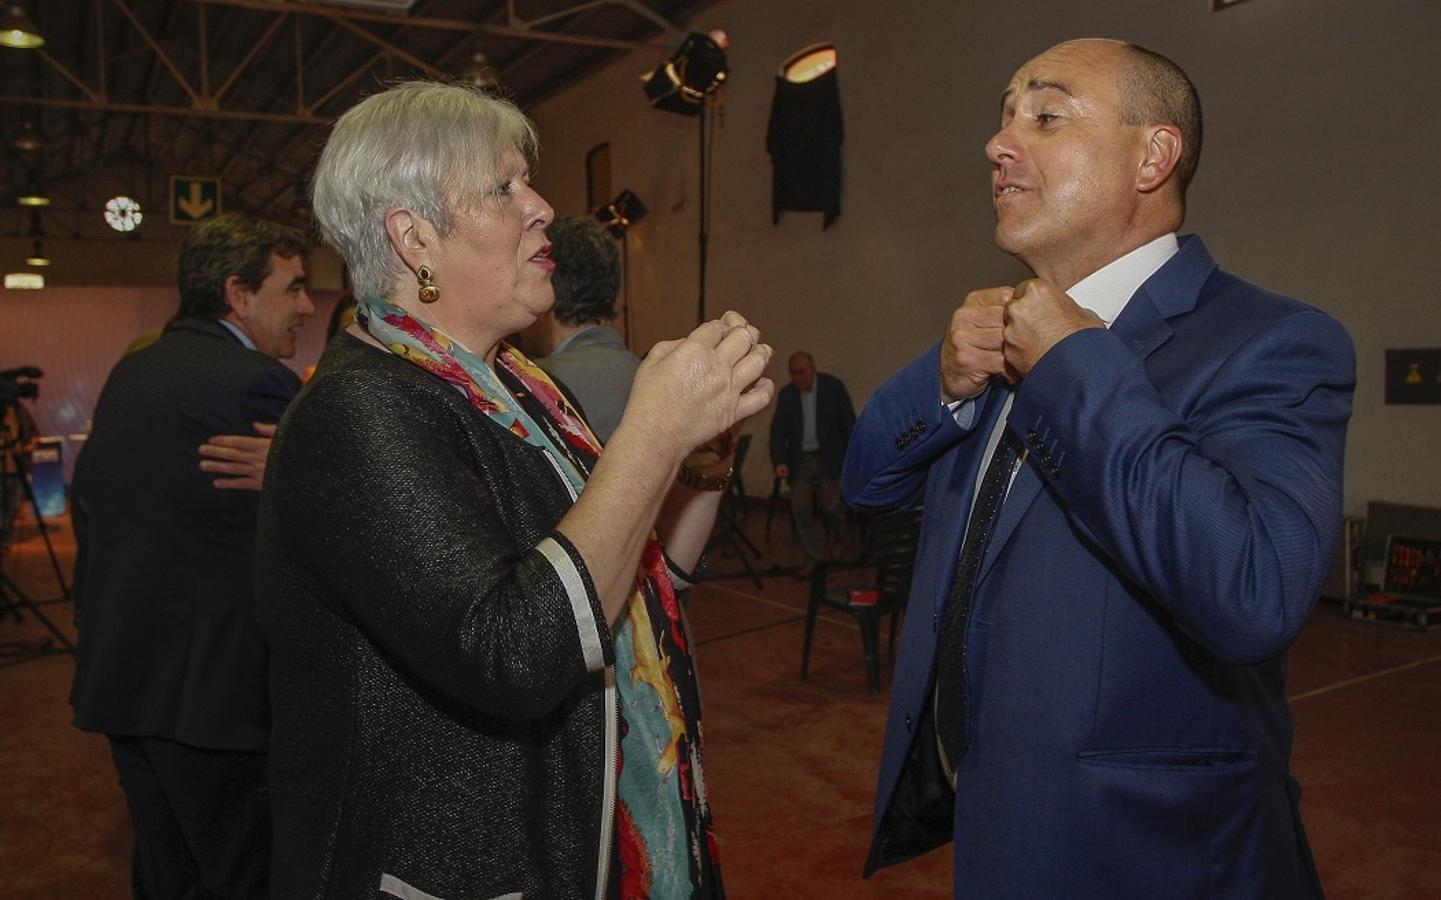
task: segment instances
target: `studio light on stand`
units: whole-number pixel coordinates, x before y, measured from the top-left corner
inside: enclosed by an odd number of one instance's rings
[[[706,321],[705,301],[707,250],[709,226],[709,191],[708,146],[714,129],[707,130],[706,107],[715,102],[717,90],[724,84],[729,72],[725,50],[729,45],[725,32],[717,29],[704,34],[694,32],[687,35],[676,52],[671,57],[644,76],[644,91],[654,108],[682,115],[697,117],[699,125],[699,200],[698,323]]]
[[[625,316],[624,337],[628,346],[630,342],[632,316],[629,287],[628,234],[630,227],[642,219],[647,214],[647,209],[638,196],[626,188],[608,204],[595,211],[594,215],[599,222],[607,227],[608,231],[622,242],[622,276]]]
[[[648,211],[638,196],[626,188],[612,201],[595,212],[595,217],[601,224],[605,225],[613,236],[623,238],[629,227],[642,219]]]
[[[644,92],[655,108],[690,116],[703,115],[705,100],[723,84],[728,74],[728,69],[725,49],[729,44],[724,31],[715,30],[707,34],[691,33],[686,36],[679,48],[672,56],[645,76]]]

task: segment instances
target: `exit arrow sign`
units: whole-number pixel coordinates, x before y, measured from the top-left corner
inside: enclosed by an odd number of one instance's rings
[[[219,177],[174,176],[170,177],[170,221],[175,224],[193,224],[218,216],[221,211],[221,189]]]

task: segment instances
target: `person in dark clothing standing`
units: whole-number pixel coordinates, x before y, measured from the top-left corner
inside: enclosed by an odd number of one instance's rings
[[[792,512],[807,564],[829,559],[827,532],[831,543],[845,544],[849,539],[845,509],[841,500],[840,479],[846,448],[856,419],[852,402],[843,383],[833,375],[817,372],[813,358],[807,351],[796,351],[788,360],[791,384],[780,390],[770,432],[770,453],[776,477],[787,479],[790,485]]]
[[[107,735],[134,827],[133,889],[135,897],[266,897],[271,843],[265,766],[269,725],[266,648],[254,618],[254,557],[259,484],[268,434],[300,386],[296,374],[276,360],[294,355],[296,331],[314,311],[305,289],[305,242],[299,232],[273,223],[229,214],[197,226],[179,249],[180,309],[157,342],[123,358],[109,376],[95,409],[93,430],[76,464],[73,488],[76,537],[77,665],[71,696],[77,728]]]

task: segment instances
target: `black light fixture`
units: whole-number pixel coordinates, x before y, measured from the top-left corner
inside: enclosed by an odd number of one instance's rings
[[[648,210],[637,195],[627,188],[608,204],[595,211],[595,217],[602,224],[606,226],[612,235],[618,238],[623,237],[629,227],[643,218]]]
[[[26,259],[26,264],[35,267],[46,267],[51,265],[51,261],[45,253],[43,247],[42,241],[38,239],[33,242],[32,253]]]
[[[692,32],[687,35],[678,49],[669,59],[645,75],[644,91],[654,108],[690,116],[700,115],[707,96],[714,93],[724,82],[729,71],[725,51],[729,41],[723,31],[715,30],[705,34]]]
[[[45,40],[19,3],[12,3],[7,6],[4,14],[0,16],[0,46],[16,49],[39,49],[45,45]]]

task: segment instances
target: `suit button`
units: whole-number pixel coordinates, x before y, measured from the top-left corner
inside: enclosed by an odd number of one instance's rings
[[[910,715],[905,715],[905,726],[908,733],[912,732],[912,719]]]
[[[940,619],[940,614],[937,612],[933,614],[933,632],[938,632]]]

